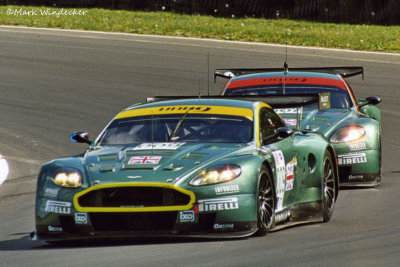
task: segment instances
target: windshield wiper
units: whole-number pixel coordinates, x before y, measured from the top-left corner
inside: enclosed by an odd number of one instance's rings
[[[179,137],[180,136],[176,136],[182,128],[185,121],[187,117],[189,109],[186,112],[178,122],[175,128],[171,134],[168,138],[168,142],[174,141],[178,139]]]

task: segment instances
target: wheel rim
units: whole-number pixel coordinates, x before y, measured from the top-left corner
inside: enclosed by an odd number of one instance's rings
[[[325,205],[329,211],[329,212],[333,209],[335,202],[336,193],[335,182],[335,177],[333,168],[333,164],[329,158],[326,158],[324,164],[324,197]]]
[[[267,177],[263,177],[260,182],[258,198],[258,210],[260,223],[262,228],[266,229],[270,229],[273,221],[274,208],[274,204],[273,189],[271,182]]]

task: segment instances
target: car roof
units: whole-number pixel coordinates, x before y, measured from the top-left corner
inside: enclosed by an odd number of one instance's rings
[[[171,106],[188,105],[193,106],[197,105],[206,106],[206,105],[217,106],[233,107],[253,109],[256,107],[253,101],[240,100],[232,99],[223,99],[211,98],[203,99],[199,98],[197,99],[191,98],[189,99],[181,99],[167,100],[154,102],[143,104],[138,104],[128,107],[124,111],[136,109],[147,108],[167,106]]]
[[[183,114],[187,113],[194,114],[208,114],[231,115],[245,117],[252,121],[255,113],[255,109],[261,106],[271,108],[269,105],[260,101],[251,101],[231,99],[215,99],[211,98],[203,99],[184,99],[160,101],[143,104],[134,105],[122,111],[113,118],[118,119],[129,118],[138,116],[155,115],[178,114]]]

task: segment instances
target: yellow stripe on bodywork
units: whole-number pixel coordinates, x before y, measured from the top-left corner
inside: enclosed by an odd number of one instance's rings
[[[171,184],[161,183],[145,182],[140,183],[116,183],[100,185],[93,186],[76,194],[75,195],[73,201],[76,210],[80,212],[148,212],[171,211],[188,210],[192,208],[195,202],[195,195],[193,192]],[[190,196],[190,200],[187,205],[175,206],[166,206],[144,207],[81,207],[78,202],[78,198],[88,193],[99,189],[110,188],[116,188],[118,187],[158,187],[172,189],[180,192],[189,196]]]
[[[253,121],[253,113],[252,109],[247,108],[233,107],[220,106],[204,105],[178,105],[176,106],[164,106],[148,108],[141,108],[130,110],[124,111],[118,114],[115,119],[127,118],[131,117],[140,116],[152,115],[175,114],[183,114],[187,112],[190,114],[205,114],[228,115],[241,116]]]

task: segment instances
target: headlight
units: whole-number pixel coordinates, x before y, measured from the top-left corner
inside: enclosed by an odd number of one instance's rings
[[[366,132],[364,128],[360,126],[354,125],[352,126],[347,126],[339,129],[331,136],[330,141],[333,143],[339,143],[355,141],[360,139],[365,136]]]
[[[220,165],[211,167],[203,170],[194,176],[188,183],[193,186],[198,186],[216,184],[230,181],[238,177],[241,173],[241,169],[239,166],[231,164]]]
[[[71,168],[59,168],[52,172],[51,179],[56,185],[63,187],[72,188],[77,188],[81,186],[82,184],[82,176],[78,170]]]

